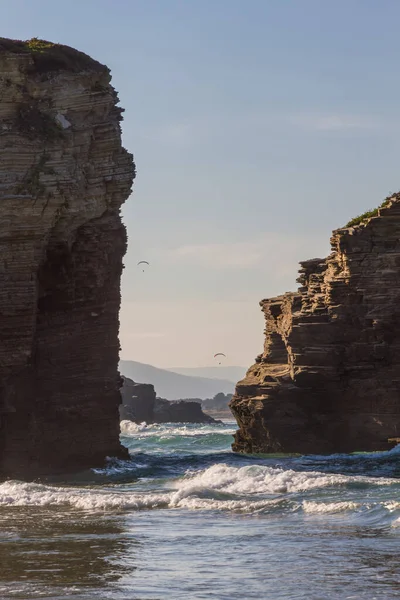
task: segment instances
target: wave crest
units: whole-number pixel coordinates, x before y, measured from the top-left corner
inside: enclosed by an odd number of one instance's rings
[[[398,484],[398,480],[322,473],[318,472],[301,472],[259,465],[235,467],[223,463],[219,463],[200,471],[186,473],[184,477],[170,481],[161,488],[150,491],[137,489],[132,491],[95,487],[88,488],[66,487],[11,481],[0,484],[0,505],[17,506],[59,506],[64,505],[83,510],[117,510],[130,509],[134,510],[164,508],[179,508],[254,512],[287,508],[292,511],[302,510],[307,513],[327,513],[358,509],[363,503],[358,501],[336,502],[317,502],[313,499],[299,498],[299,494],[314,494],[332,488],[336,491],[338,486],[353,486],[357,488]],[[387,512],[393,512],[399,508],[399,502],[386,500],[379,505]]]

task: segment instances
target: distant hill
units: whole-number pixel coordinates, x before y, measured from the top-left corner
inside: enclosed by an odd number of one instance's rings
[[[225,394],[234,392],[235,382],[224,379],[208,378],[204,377],[184,375],[134,361],[121,360],[119,366],[121,374],[139,383],[149,383],[154,384],[157,396],[171,400],[194,398],[211,398],[221,391]]]
[[[235,384],[245,376],[247,369],[246,367],[236,366],[214,366],[210,367],[195,367],[191,368],[179,367],[169,368],[166,370],[185,375],[217,379],[223,379],[231,381]]]

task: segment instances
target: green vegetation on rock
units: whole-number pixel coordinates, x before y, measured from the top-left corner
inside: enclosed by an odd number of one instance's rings
[[[44,40],[35,37],[29,40],[24,41],[5,38],[0,37],[0,55],[5,53],[18,54],[31,54],[36,71],[41,73],[64,70],[72,72],[79,72],[87,70],[99,72],[101,71],[108,72],[107,67],[96,61],[84,53],[65,45],[54,43]]]
[[[26,42],[27,46],[31,52],[40,52],[42,53],[49,49],[54,47],[55,45],[56,44],[43,40],[34,37]]]
[[[384,200],[377,208],[369,210],[360,215],[355,217],[348,222],[345,227],[352,227],[358,225],[367,220],[373,217],[378,216],[378,210],[388,205],[389,201],[393,198],[393,194]]]

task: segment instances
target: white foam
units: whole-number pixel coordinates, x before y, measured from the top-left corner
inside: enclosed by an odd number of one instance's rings
[[[10,481],[0,485],[0,505],[25,506],[58,506],[65,505],[84,510],[115,509],[131,508],[137,510],[145,508],[159,508],[168,505],[170,494],[148,494],[102,491],[97,489],[81,488],[56,487],[39,484]]]
[[[130,509],[134,510],[164,508],[182,508],[202,510],[219,510],[245,512],[255,512],[271,508],[276,508],[281,501],[276,499],[265,499],[257,501],[241,500],[223,500],[211,498],[202,498],[190,493],[183,494],[180,498],[175,492],[155,493],[136,493],[120,492],[112,493],[86,489],[66,488],[60,488],[38,484],[15,482],[8,482],[0,486],[0,505],[17,506],[35,506],[40,507],[65,506],[87,511],[122,510]]]
[[[400,502],[398,501],[388,501],[383,504],[388,511],[393,512],[397,510],[400,510]]]
[[[196,496],[192,496],[188,497],[182,498],[176,503],[171,498],[170,507],[177,508],[185,508],[195,510],[217,510],[237,512],[264,512],[269,509],[272,510],[278,508],[282,501],[281,499],[275,499],[271,500],[265,499],[257,501],[241,500],[222,500],[210,498],[200,498]]]
[[[349,476],[316,472],[300,472],[258,465],[235,467],[220,463],[201,471],[188,473],[184,477],[168,483],[168,487],[152,492],[134,490],[130,491],[122,490],[115,486],[106,488],[92,487],[59,487],[48,485],[10,481],[0,484],[0,505],[17,506],[59,506],[64,505],[84,510],[129,509],[135,510],[155,508],[176,508],[253,511],[275,508],[279,502],[291,502],[292,508],[299,508],[297,497],[291,498],[292,494],[331,487],[343,486],[355,482],[379,486],[396,484],[399,480],[391,479],[382,479],[359,476]],[[322,503],[303,501],[303,511],[308,512],[336,512],[357,508],[358,502],[342,502]],[[400,509],[400,503],[386,502],[385,506],[390,510]]]
[[[328,474],[317,472],[301,472],[257,465],[239,467],[234,467],[223,464],[216,464],[201,472],[190,475],[185,479],[174,483],[178,489],[177,493],[182,495],[199,490],[215,490],[233,494],[245,495],[250,494],[270,494],[293,493],[331,486],[345,485],[352,482],[357,482],[372,485],[390,485],[398,481],[391,479],[381,479],[358,476],[349,476],[337,474]]]
[[[120,422],[121,434],[125,436],[133,436],[138,439],[153,437],[164,439],[172,438],[177,436],[186,437],[192,437],[205,436],[215,434],[219,434],[234,435],[236,428],[228,428],[222,425],[202,425],[198,424],[192,425],[184,424],[180,425],[174,424],[153,424],[147,425],[145,422],[138,424],[128,420],[124,420]]]
[[[326,503],[309,501],[303,501],[302,505],[303,511],[307,513],[318,514],[337,513],[351,510],[355,510],[363,506],[359,503],[348,501]]]
[[[138,433],[139,432],[146,430],[148,426],[145,422],[138,424],[129,420],[122,420],[120,423],[120,429],[122,434],[125,435],[134,435]]]

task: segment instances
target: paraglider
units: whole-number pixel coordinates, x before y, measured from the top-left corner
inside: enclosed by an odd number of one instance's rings
[[[225,357],[226,359],[226,355],[223,353],[216,353],[214,356],[214,358],[221,357]],[[221,362],[219,362],[223,359],[217,359],[219,360],[218,364],[221,365]]]
[[[139,261],[137,264],[137,266],[144,265],[146,264],[147,265],[151,264],[150,263],[146,261]],[[142,268],[142,272],[145,272],[144,269],[145,268]]]

